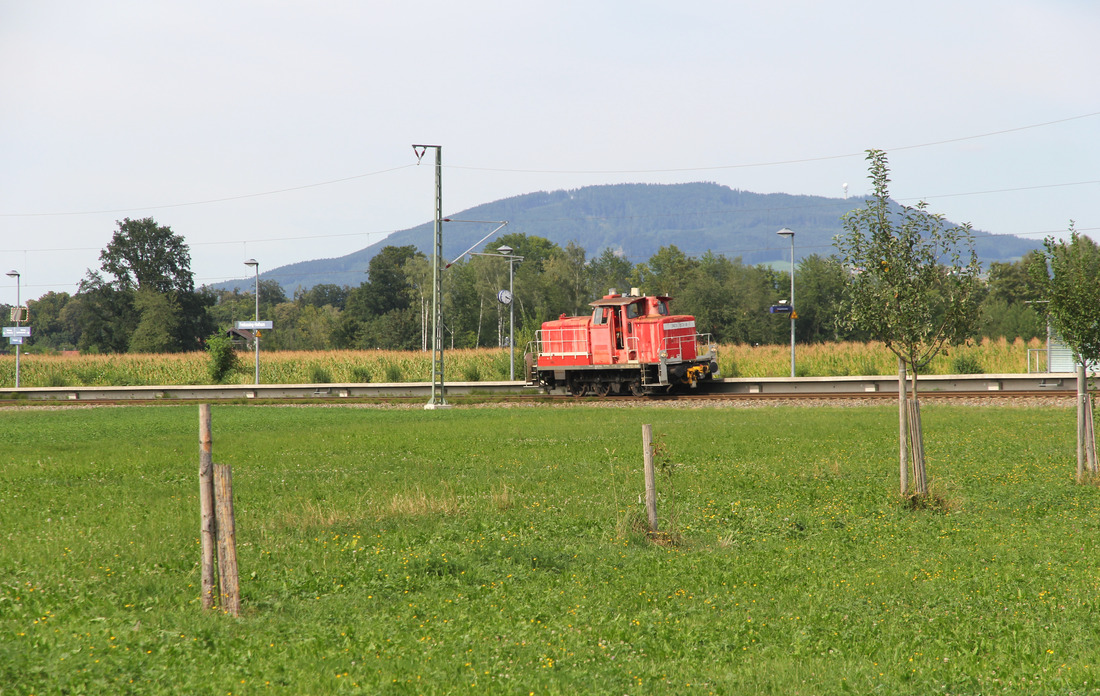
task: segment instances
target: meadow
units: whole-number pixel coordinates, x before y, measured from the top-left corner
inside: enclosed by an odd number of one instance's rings
[[[175,354],[64,355],[60,354],[31,354],[21,357],[20,386],[39,387],[190,385],[211,383],[208,356],[202,352]],[[261,381],[273,384],[364,383],[431,382],[431,352],[415,351],[261,351]],[[796,365],[798,376],[828,376],[896,374],[897,359],[882,343],[839,343],[800,345],[796,347]],[[1040,348],[1039,341],[986,340],[954,348],[948,353],[937,357],[927,369],[928,374],[989,373],[1027,373],[1029,348]],[[791,375],[789,345],[728,345],[719,347],[719,370],[723,377],[782,377]],[[448,381],[501,381],[509,379],[509,353],[503,349],[460,349],[444,351],[445,373]],[[230,383],[249,384],[254,380],[254,353],[238,352],[238,368],[225,380]],[[15,377],[14,355],[0,356],[0,386],[14,386]],[[523,351],[516,352],[516,376],[522,379]]]
[[[198,411],[196,405],[43,409],[25,407],[0,410],[0,531],[0,694],[126,693],[145,694],[577,694],[1097,693],[1100,689],[1100,558],[1091,550],[1100,519],[1100,488],[1074,485],[1073,410],[1064,408],[963,407],[928,403],[923,416],[932,487],[946,503],[940,510],[909,510],[896,499],[896,412],[891,407],[769,407],[748,409],[589,406],[463,407],[446,410],[225,405],[213,406],[214,460],[233,465],[243,609],[239,619],[201,609],[199,594]],[[643,531],[641,426],[654,424],[662,537],[652,539]]]

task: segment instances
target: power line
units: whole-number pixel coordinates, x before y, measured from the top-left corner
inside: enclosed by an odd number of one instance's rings
[[[262,192],[229,196],[188,202],[147,206],[132,206],[123,208],[80,211],[29,213],[0,213],[0,217],[39,217],[72,216],[99,214],[110,214],[137,211],[157,210],[202,205],[275,195],[331,185],[393,172],[412,167],[416,165],[409,164],[382,170],[319,182]]]
[[[0,213],[0,218],[73,216],[97,214],[111,214],[135,211],[158,210],[202,205],[275,195],[325,186],[399,171],[416,165],[410,164],[351,176],[261,192],[229,196],[178,203],[147,206],[131,206],[119,208],[78,211],[26,213]],[[446,165],[450,169],[511,173],[556,174],[642,174],[711,171],[800,164],[865,156],[865,151],[817,157],[750,163],[694,167],[621,170],[563,170],[513,169],[452,165]],[[989,137],[1039,128],[1100,116],[1100,111],[1050,121],[995,131],[924,143],[886,148],[887,152],[923,148]],[[952,195],[971,195],[967,194],[947,194]]]
[[[865,156],[867,151],[830,155],[817,157],[738,164],[694,167],[626,170],[560,170],[514,169],[449,165],[450,169],[512,173],[553,174],[638,174],[673,173],[751,168],[810,163]],[[888,152],[915,149],[943,145],[1050,126],[1077,120],[1100,116],[1100,111],[1051,121],[984,133],[924,143],[884,148]]]
[[[942,194],[933,196],[923,197],[918,200],[925,200],[939,198],[958,197],[1023,191],[1086,185],[1091,185],[1100,184],[1100,180],[1087,180],[1089,181],[1071,182],[1056,184],[1037,185],[1011,188],[980,191],[957,193]],[[910,197],[901,200],[917,200],[916,198]]]
[[[199,246],[226,245],[286,241],[314,240],[319,239],[380,235],[384,237],[392,234],[394,230],[380,231],[308,235],[285,237],[260,238],[223,241],[199,242],[188,242],[189,247]],[[62,248],[50,247],[38,249],[0,249],[0,253],[60,252],[77,251],[100,251],[103,247],[76,247]]]

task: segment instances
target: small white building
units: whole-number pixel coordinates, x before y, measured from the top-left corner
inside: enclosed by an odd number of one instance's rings
[[[1049,344],[1048,363],[1048,372],[1077,372],[1078,364],[1074,357],[1072,350],[1057,337],[1052,337]],[[1086,371],[1090,373],[1095,373],[1100,371],[1100,364],[1094,362],[1086,365]]]

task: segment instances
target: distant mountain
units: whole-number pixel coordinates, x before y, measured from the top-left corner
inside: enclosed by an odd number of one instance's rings
[[[842,232],[841,215],[864,204],[865,198],[844,199],[784,194],[758,194],[709,183],[683,184],[626,184],[591,186],[573,190],[529,193],[481,205],[451,215],[454,220],[506,220],[510,223],[500,233],[519,233],[543,237],[562,246],[572,241],[584,247],[590,259],[609,247],[635,263],[647,260],[661,247],[673,244],[690,256],[699,256],[709,251],[752,264],[789,260],[790,246],[775,233],[784,227],[795,231],[795,258],[816,254],[827,256],[835,252],[833,238]],[[433,243],[433,222],[392,233],[382,241],[342,257],[304,261],[280,267],[262,274],[262,278],[278,280],[289,294],[297,287],[307,289],[319,283],[356,286],[365,281],[369,260],[385,245],[413,245],[430,256]],[[975,248],[982,262],[1015,260],[1042,244],[1036,241],[975,231]],[[448,262],[493,229],[488,226],[455,222],[444,223],[443,252]],[[248,279],[222,283],[215,287],[246,287]]]

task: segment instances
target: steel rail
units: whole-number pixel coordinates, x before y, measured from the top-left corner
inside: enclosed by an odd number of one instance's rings
[[[21,387],[17,389],[0,389],[0,402],[23,402],[116,403],[161,401],[263,401],[280,400],[295,401],[397,400],[431,395],[431,383],[409,383],[389,384],[349,383],[345,384],[247,385],[193,385],[61,387]],[[764,378],[731,378],[701,382],[699,388],[656,395],[654,400],[689,394],[721,399],[859,398],[897,398],[897,376],[845,376],[839,377]],[[952,396],[972,398],[1021,395],[1033,398],[1044,395],[1075,394],[1076,377],[1075,373],[1036,373],[1028,374],[933,375],[919,378],[919,391],[922,399]],[[541,393],[519,381],[451,382],[446,387],[448,395],[497,398],[536,397]],[[583,397],[583,401],[598,401],[600,397]],[[624,396],[605,397],[622,400]]]

